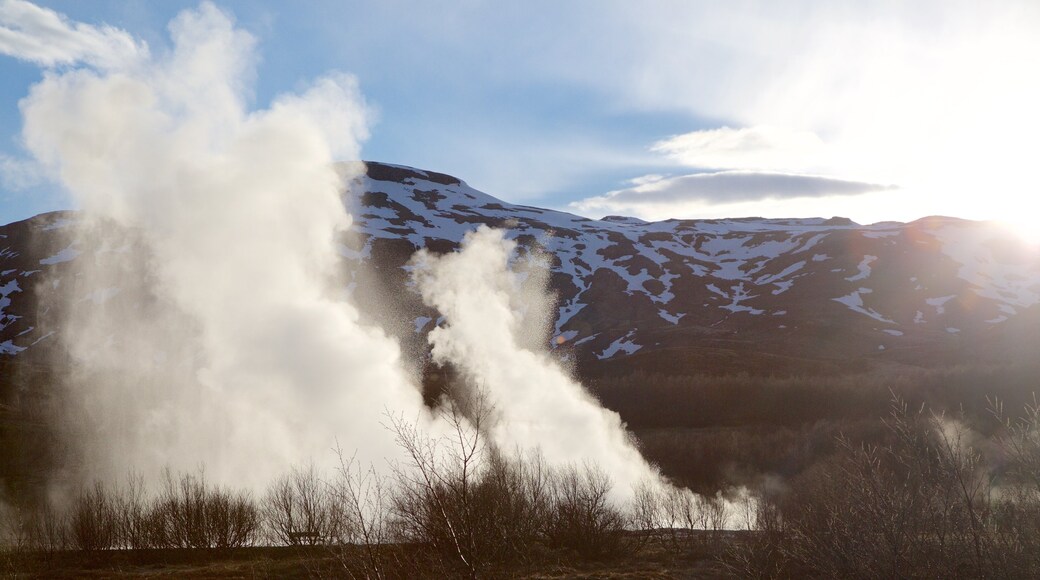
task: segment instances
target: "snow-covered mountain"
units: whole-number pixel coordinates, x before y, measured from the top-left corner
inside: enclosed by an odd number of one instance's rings
[[[649,222],[623,216],[592,220],[563,212],[506,203],[444,174],[369,162],[367,176],[354,183],[346,196],[356,222],[340,247],[355,298],[413,348],[420,348],[425,334],[436,325],[438,314],[424,306],[409,282],[407,261],[418,247],[450,252],[468,231],[482,224],[506,229],[524,251],[543,251],[551,265],[550,283],[559,300],[550,344],[576,359],[580,372],[593,375],[637,368],[680,373],[744,371],[775,374],[849,369],[876,364],[936,365],[973,360],[997,360],[1030,348],[1040,313],[1040,253],[993,224],[937,217],[906,223],[855,224],[843,218],[688,220]],[[85,288],[75,284],[72,265],[79,260],[120,260],[119,250],[74,237],[77,213],[60,211],[0,227],[0,356],[17,356],[55,341],[45,290],[72,284],[80,305],[90,308],[121,300],[121,288]]]

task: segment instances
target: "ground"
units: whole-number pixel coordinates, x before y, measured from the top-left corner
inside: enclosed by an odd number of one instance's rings
[[[191,578],[247,579],[262,578],[293,579],[366,577],[359,570],[354,577],[342,563],[357,561],[348,551],[360,549],[348,547],[346,554],[323,547],[259,547],[231,550],[163,550],[107,551],[97,553],[67,552],[34,555],[17,559],[0,555],[0,578]],[[492,578],[525,578],[545,580],[571,578],[602,579],[666,579],[732,578],[715,559],[714,554],[726,548],[706,545],[679,554],[657,547],[643,547],[637,555],[600,561],[583,561],[575,558],[570,562],[559,561],[501,566],[488,570],[484,576]],[[416,560],[413,549],[408,557],[415,567],[390,575],[390,577],[448,577],[454,575],[451,571],[433,569]]]

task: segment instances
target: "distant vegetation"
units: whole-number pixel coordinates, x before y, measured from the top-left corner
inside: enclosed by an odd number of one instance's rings
[[[709,375],[687,376],[661,375],[641,372],[596,380],[588,386],[606,407],[617,411],[639,440],[642,452],[672,479],[699,492],[711,495],[734,486],[756,487],[764,481],[794,477],[836,453],[838,435],[856,444],[878,443],[885,438],[885,421],[894,395],[914,409],[924,406],[938,413],[958,413],[980,436],[991,437],[998,428],[990,412],[990,400],[1001,400],[1009,413],[1026,408],[1039,388],[1040,366],[1034,363],[1014,365],[970,366],[935,369],[908,367],[897,372],[802,376]]]
[[[885,423],[883,442],[861,446],[839,437],[838,452],[778,488],[761,490],[751,543],[742,550],[734,551],[729,563],[746,577],[903,578],[1040,578],[1040,410],[1034,402],[1015,418],[1004,415],[1003,407],[996,403],[992,409],[997,426],[992,437],[984,437],[968,427],[970,419],[960,414],[951,416],[911,409],[899,401]]]
[[[633,558],[666,557],[675,566],[693,566],[712,553],[716,568],[740,577],[1040,577],[1040,416],[1033,397],[1040,368],[1026,363],[1017,366],[966,366],[940,370],[908,369],[899,373],[798,377],[768,377],[745,375],[676,377],[641,373],[597,380],[589,389],[607,406],[618,411],[636,435],[643,453],[680,487],[673,492],[644,488],[625,506],[613,502],[611,478],[592,465],[550,468],[537,456],[509,457],[490,447],[478,429],[469,429],[449,408],[443,411],[459,428],[453,440],[431,441],[405,421],[388,421],[410,461],[380,475],[343,457],[335,473],[302,466],[291,470],[257,495],[213,485],[202,473],[166,473],[156,482],[132,474],[123,483],[99,482],[86,485],[62,505],[45,499],[46,469],[60,463],[60,449],[47,422],[50,393],[39,385],[46,376],[20,376],[36,388],[6,388],[0,444],[7,508],[0,517],[7,548],[0,552],[0,574],[53,562],[71,553],[98,554],[137,550],[226,550],[254,546],[291,546],[323,553],[322,575],[357,577],[504,576],[556,562],[607,562],[608,567]],[[721,531],[726,527],[746,530],[738,535]]]
[[[151,494],[140,477],[132,476],[120,487],[98,483],[84,488],[61,510],[46,504],[25,504],[4,515],[9,548],[0,554],[0,565],[11,571],[77,550],[83,553],[164,548],[232,550],[237,547],[279,545],[321,548],[324,567],[307,573],[343,577],[467,577],[506,576],[552,562],[629,562],[634,558],[665,554],[672,566],[693,565],[708,552],[717,560],[713,571],[739,577],[841,578],[916,577],[1028,578],[1040,576],[1040,409],[1035,402],[1012,410],[991,398],[987,414],[943,413],[890,395],[887,412],[865,443],[840,431],[827,442],[821,432],[819,457],[788,478],[759,478],[758,485],[728,498],[645,486],[625,506],[611,500],[611,479],[592,465],[550,468],[537,456],[506,457],[489,446],[480,430],[482,413],[470,418],[475,429],[449,408],[442,412],[457,428],[450,439],[431,440],[408,423],[391,417],[388,422],[409,459],[384,476],[342,458],[335,474],[297,467],[273,483],[259,497],[209,484],[202,473],[166,474]]]

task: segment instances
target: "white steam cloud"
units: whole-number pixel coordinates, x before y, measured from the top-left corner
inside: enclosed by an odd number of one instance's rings
[[[537,284],[540,296],[525,292],[522,279],[508,267],[516,243],[505,239],[502,232],[483,227],[466,235],[459,252],[438,257],[421,250],[416,256],[416,278],[425,301],[444,315],[445,324],[433,330],[429,337],[435,362],[455,364],[472,386],[485,392],[494,408],[495,421],[488,432],[496,446],[506,451],[539,449],[549,465],[562,466],[586,461],[605,470],[614,480],[619,494],[628,494],[638,483],[660,483],[660,474],[645,461],[629,439],[618,414],[601,407],[544,349],[547,327],[537,328],[548,297],[544,295],[544,284]]]
[[[340,199],[343,177],[333,168],[336,157],[358,158],[360,140],[365,137],[364,106],[353,78],[337,74],[320,80],[304,93],[279,97],[267,110],[248,112],[245,103],[255,60],[254,40],[210,3],[184,13],[170,24],[173,52],[134,69],[75,70],[49,74],[23,102],[25,140],[32,153],[52,171],[90,214],[106,217],[143,234],[154,276],[155,301],[167,306],[150,311],[147,323],[139,319],[144,313],[114,313],[110,321],[96,313],[70,328],[70,348],[80,370],[82,404],[100,430],[86,438],[86,460],[93,475],[116,476],[130,467],[152,473],[164,464],[187,470],[201,463],[215,480],[246,484],[263,484],[294,462],[332,460],[330,449],[337,441],[366,461],[378,463],[395,452],[392,438],[379,423],[386,408],[417,417],[425,416],[420,393],[402,367],[398,345],[379,329],[359,325],[357,309],[334,298],[331,289],[339,263],[334,241],[351,222]],[[133,282],[115,280],[94,267],[92,285],[126,287]]]
[[[358,311],[336,291],[340,263],[335,244],[351,222],[341,199],[342,185],[356,175],[337,174],[336,159],[359,159],[359,144],[366,136],[365,107],[353,77],[330,74],[300,94],[280,96],[266,110],[247,109],[256,59],[254,39],[211,3],[182,13],[170,25],[173,49],[159,58],[131,49],[138,60],[110,59],[104,42],[53,55],[7,43],[2,50],[44,64],[83,62],[90,66],[49,71],[22,102],[25,144],[48,173],[63,184],[91,217],[82,226],[78,276],[61,287],[70,299],[65,337],[71,360],[69,429],[79,440],[80,476],[118,478],[133,469],[153,478],[159,468],[190,469],[202,464],[213,481],[259,488],[292,464],[310,461],[326,467],[336,459],[330,448],[338,444],[364,464],[381,465],[402,453],[382,421],[388,411],[435,438],[445,425],[433,421],[394,341],[381,329],[360,323]],[[540,452],[553,466],[590,462],[609,473],[623,495],[638,483],[662,481],[630,442],[617,414],[602,408],[544,351],[552,305],[545,293],[545,276],[530,278],[538,292],[527,292],[508,262],[515,245],[498,232],[483,228],[467,237],[460,252],[440,257],[419,252],[415,277],[425,300],[444,315],[445,325],[430,334],[435,360],[459,368],[470,385],[485,392],[498,420],[487,433],[502,451]],[[58,34],[110,37],[133,49],[118,31],[91,29],[19,1],[3,4],[6,38],[11,39],[11,21],[31,36],[33,29],[19,13],[34,14]],[[98,306],[83,309],[84,292]],[[345,164],[344,172],[359,171],[359,164]]]

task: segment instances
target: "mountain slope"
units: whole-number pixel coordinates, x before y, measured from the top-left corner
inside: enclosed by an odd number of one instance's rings
[[[1009,322],[1034,320],[1040,296],[1040,255],[993,224],[935,217],[907,224],[889,223],[861,226],[844,219],[793,219],[671,220],[649,223],[634,218],[610,217],[598,221],[556,211],[504,203],[445,175],[371,163],[367,177],[355,186],[356,237],[343,253],[348,259],[373,261],[385,268],[402,268],[411,252],[420,247],[449,251],[476,223],[506,228],[524,247],[547,251],[552,261],[552,285],[559,298],[553,336],[574,351],[585,373],[615,372],[619,366],[668,367],[680,372],[748,370],[770,372],[849,367],[856,361],[888,361],[924,365],[1002,356],[1001,348],[978,348],[998,345]],[[427,312],[414,320],[415,333],[431,329],[436,314]]]
[[[595,375],[640,368],[683,374],[742,371],[771,374],[841,371],[877,364],[937,365],[1023,356],[1020,337],[1029,333],[1040,314],[1040,255],[993,224],[934,217],[906,224],[886,223],[863,226],[838,218],[643,221],[619,216],[593,220],[562,212],[505,203],[449,175],[369,162],[366,176],[352,184],[346,197],[356,222],[339,247],[356,299],[412,349],[420,349],[437,318],[410,288],[407,261],[417,248],[452,251],[466,233],[481,224],[507,229],[524,252],[541,253],[551,265],[549,280],[558,300],[551,345],[575,359],[582,374]],[[12,357],[55,341],[54,294],[59,288],[72,293],[77,308],[101,308],[123,299],[120,288],[81,288],[73,265],[82,260],[114,262],[127,254],[76,232],[77,213],[57,212],[0,227],[0,354]]]

